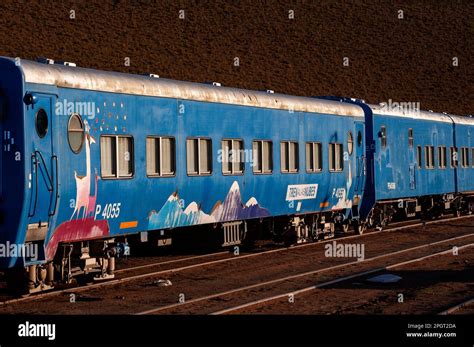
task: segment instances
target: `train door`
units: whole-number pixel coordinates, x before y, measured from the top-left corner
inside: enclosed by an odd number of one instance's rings
[[[355,139],[354,143],[355,151],[355,171],[353,175],[354,177],[354,194],[352,210],[352,218],[359,218],[359,210],[362,197],[364,190],[366,171],[365,143],[364,123],[362,122],[355,122]]]
[[[355,184],[354,195],[361,195],[364,189],[366,171],[365,164],[366,166],[365,149],[365,142],[364,127],[364,123],[360,122],[355,122],[355,134],[356,132],[355,147],[356,160],[355,169]]]
[[[409,151],[408,155],[409,169],[409,186],[410,190],[415,190],[416,188],[416,181],[415,177],[416,173],[415,172],[418,158],[415,152],[414,140],[413,129],[409,127],[408,132],[408,145]]]
[[[34,124],[34,128],[31,139],[31,152],[30,161],[31,169],[29,179],[30,195],[29,222],[28,232],[33,231],[35,235],[29,236],[35,239],[43,239],[47,233],[50,217],[55,214],[58,196],[57,163],[57,159],[54,154],[53,147],[54,126],[53,117],[53,104],[55,97],[45,94],[36,94],[32,97],[27,110],[27,119],[32,120],[30,124]]]

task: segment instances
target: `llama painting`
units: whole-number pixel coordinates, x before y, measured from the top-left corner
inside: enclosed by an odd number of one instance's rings
[[[84,120],[85,136],[86,167],[86,176],[79,176],[75,170],[74,173],[76,184],[76,193],[75,208],[70,219],[71,221],[76,214],[76,219],[79,218],[81,209],[82,209],[82,219],[86,218],[90,212],[90,208],[95,209],[95,202],[97,194],[97,184],[98,176],[96,171],[95,183],[96,181],[95,193],[94,197],[90,197],[91,185],[91,169],[90,146],[95,143],[94,139],[90,134],[90,127],[87,121],[88,120]],[[94,203],[94,206],[89,206],[91,201]]]

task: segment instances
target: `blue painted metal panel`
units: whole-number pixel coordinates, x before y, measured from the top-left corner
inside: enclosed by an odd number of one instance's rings
[[[0,121],[0,127],[2,139],[2,147],[0,151],[1,182],[0,195],[0,242],[5,252],[11,244],[22,244],[24,240],[26,227],[26,219],[23,212],[26,208],[25,192],[28,188],[25,177],[25,165],[27,161],[24,149],[24,140],[27,135],[24,131],[24,109],[22,101],[23,95],[23,78],[21,70],[13,60],[5,60],[1,59],[0,64],[1,77],[0,82],[0,94],[2,98],[3,110]],[[23,258],[2,256],[0,260],[0,267],[13,266]]]
[[[374,158],[376,199],[381,200],[404,198],[456,192],[454,183],[455,171],[449,165],[449,148],[453,145],[452,124],[445,122],[437,122],[429,120],[420,120],[412,118],[395,117],[374,114],[374,131],[376,142]],[[425,149],[427,145],[434,146],[435,169],[426,169],[425,164]],[[447,146],[447,167],[443,169],[439,168],[438,155],[438,146]],[[386,127],[387,145],[383,148],[380,133],[382,125]],[[422,167],[418,168],[417,153],[417,146],[422,146]],[[411,149],[408,142],[408,132],[409,128],[413,129],[414,145]]]
[[[474,126],[463,124],[455,124],[454,128],[455,130],[456,144],[458,156],[458,167],[456,171],[457,179],[457,187],[460,192],[470,192],[474,191]],[[467,162],[463,166],[462,154],[462,148],[467,149]]]

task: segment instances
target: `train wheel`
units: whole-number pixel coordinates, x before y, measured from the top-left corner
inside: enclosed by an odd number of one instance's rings
[[[356,234],[361,235],[365,232],[366,228],[366,223],[364,222],[359,222],[355,221],[357,222],[353,222],[353,227]]]

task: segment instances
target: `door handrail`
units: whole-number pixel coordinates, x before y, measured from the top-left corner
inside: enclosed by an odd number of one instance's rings
[[[55,173],[54,186],[53,184],[53,180],[46,165],[44,158],[41,152],[36,150],[32,153],[31,160],[32,168],[32,172],[34,175],[34,191],[34,202],[33,211],[31,208],[32,203],[33,195],[30,195],[30,205],[28,217],[33,217],[36,213],[38,197],[38,170],[40,170],[47,189],[50,193],[50,203],[48,209],[48,215],[51,216],[56,213],[57,205],[57,201],[59,197],[58,170],[58,161],[56,155],[52,155],[51,160],[52,164],[54,161],[55,171],[52,166],[52,168]],[[52,208],[54,200],[54,210]]]
[[[52,212],[51,211],[51,207],[53,200],[53,195],[51,195],[50,207],[48,212],[49,216],[51,216],[55,215],[57,207],[57,202],[59,198],[59,183],[58,164],[58,160],[56,155],[52,155],[51,160],[54,161],[55,165],[54,175],[55,177],[55,185],[54,204],[54,208]]]
[[[53,190],[53,184],[52,180],[45,163],[44,158],[40,151],[36,150],[35,149],[34,156],[39,155],[40,160],[41,158],[41,163],[44,168],[44,171],[48,180],[48,182],[45,181],[48,191],[52,192]],[[44,179],[44,176],[43,169],[41,169],[43,176]],[[48,185],[49,182],[49,187]],[[39,167],[41,168],[41,166]]]
[[[30,206],[28,216],[29,218],[35,215],[36,211],[38,195],[38,182],[37,169],[38,171],[36,157],[34,153],[32,153],[31,158],[31,171],[34,176],[35,180],[34,185],[35,195],[33,211],[31,211],[32,204],[33,194],[30,195]]]

